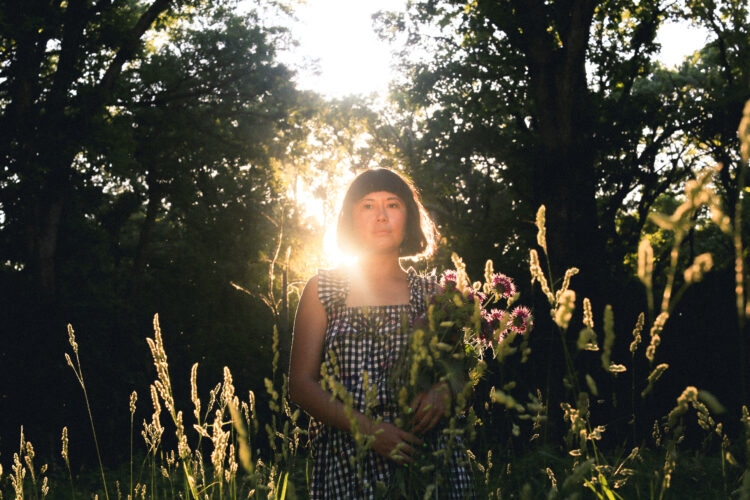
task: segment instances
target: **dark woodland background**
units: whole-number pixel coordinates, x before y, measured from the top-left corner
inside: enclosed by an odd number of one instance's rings
[[[707,166],[723,163],[715,187],[729,216],[734,219],[740,163],[737,127],[750,92],[750,19],[746,2],[735,0],[668,2],[660,0],[481,0],[471,3],[437,0],[411,2],[406,13],[380,13],[372,20],[381,38],[395,48],[400,74],[384,104],[366,96],[332,100],[295,88],[292,71],[278,61],[278,54],[294,37],[272,20],[293,14],[294,3],[260,2],[240,16],[231,0],[7,0],[0,3],[0,233],[0,460],[5,461],[17,447],[20,425],[41,455],[59,457],[60,429],[70,426],[72,463],[92,463],[94,455],[82,391],[62,356],[70,351],[65,325],[73,324],[100,441],[109,467],[121,463],[127,454],[128,396],[135,389],[140,395],[135,429],[150,410],[147,393],[155,374],[144,337],[152,335],[152,315],[159,313],[177,396],[189,405],[189,369],[198,361],[201,393],[220,382],[222,366],[230,366],[238,392],[260,391],[271,370],[271,341],[274,324],[280,329],[282,354],[288,352],[292,317],[300,288],[321,262],[322,230],[319,220],[305,215],[300,186],[313,193],[334,217],[334,192],[343,173],[373,166],[397,167],[414,179],[443,236],[439,253],[419,269],[446,268],[453,250],[465,259],[471,277],[480,280],[486,259],[518,282],[524,302],[537,316],[530,362],[510,368],[530,391],[550,386],[550,401],[562,399],[564,364],[544,299],[530,288],[527,251],[537,243],[534,216],[539,205],[545,204],[553,275],[559,280],[568,266],[582,269],[572,282],[579,297],[590,297],[598,324],[606,303],[614,306],[617,339],[612,361],[625,363],[637,314],[646,308],[644,289],[635,276],[637,242],[647,236],[655,248],[657,289],[661,290],[673,235],[647,221],[649,211],[671,212],[680,202],[682,185]],[[739,331],[734,306],[733,243],[701,212],[683,245],[684,265],[702,252],[713,252],[715,269],[686,292],[668,324],[658,358],[671,366],[651,395],[638,432],[647,435],[655,418],[667,413],[686,384],[710,391],[727,407],[729,431],[738,432],[739,404],[748,402],[748,333]],[[708,29],[710,41],[675,70],[656,63],[658,27],[673,20]],[[607,438],[613,445],[632,438],[629,426],[631,379],[627,373],[599,392],[608,395],[593,409],[609,422]],[[497,383],[492,367],[481,391]],[[642,380],[649,371],[646,363],[635,367]],[[750,223],[745,195],[743,224]],[[591,358],[592,374],[600,360]]]

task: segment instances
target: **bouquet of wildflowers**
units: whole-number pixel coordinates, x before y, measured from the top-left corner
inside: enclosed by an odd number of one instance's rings
[[[408,409],[408,403],[417,393],[427,390],[437,382],[444,381],[449,384],[454,396],[454,403],[461,403],[456,410],[461,411],[467,401],[460,401],[461,395],[474,386],[484,369],[484,358],[489,355],[500,359],[518,350],[514,341],[518,336],[524,337],[533,328],[533,319],[529,309],[523,306],[513,306],[518,297],[515,284],[511,278],[503,274],[494,272],[492,260],[488,260],[485,269],[484,282],[470,282],[463,263],[455,253],[452,258],[455,268],[442,273],[437,292],[428,299],[428,308],[426,314],[411,326],[409,350],[404,357],[400,372],[395,374],[400,384],[399,403]]]
[[[396,425],[407,430],[411,402],[420,392],[427,391],[439,382],[448,383],[452,393],[452,405],[448,421],[424,436],[427,447],[417,463],[417,467],[399,473],[410,476],[402,479],[414,489],[414,494],[439,487],[443,480],[440,474],[454,450],[461,447],[462,436],[472,437],[476,418],[472,408],[466,411],[473,389],[486,369],[485,358],[490,355],[498,361],[518,350],[527,355],[526,338],[534,323],[529,308],[513,305],[518,297],[514,280],[503,274],[494,272],[492,260],[486,262],[484,282],[470,282],[461,258],[454,254],[452,258],[455,269],[442,272],[436,293],[428,299],[427,313],[411,326],[408,350],[403,356],[399,367],[393,374],[392,382],[398,385],[399,405],[402,417],[396,420]]]

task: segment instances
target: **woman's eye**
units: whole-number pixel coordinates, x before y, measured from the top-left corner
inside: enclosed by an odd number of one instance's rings
[[[396,202],[394,202],[390,204],[390,208],[400,208],[400,204]]]

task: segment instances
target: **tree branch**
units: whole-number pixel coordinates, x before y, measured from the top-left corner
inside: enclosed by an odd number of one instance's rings
[[[107,95],[111,92],[115,82],[121,73],[123,65],[134,56],[136,50],[139,42],[144,33],[150,28],[158,17],[170,7],[172,0],[155,0],[138,20],[128,35],[105,72],[98,86],[98,91],[100,102],[104,101]]]

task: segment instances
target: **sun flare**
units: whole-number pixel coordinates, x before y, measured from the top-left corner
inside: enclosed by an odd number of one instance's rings
[[[354,175],[347,170],[334,178],[322,174],[317,178],[309,181],[297,179],[295,198],[305,218],[312,219],[312,224],[322,231],[320,247],[315,249],[319,257],[318,267],[328,268],[351,264],[356,261],[356,257],[343,253],[339,248],[336,241],[336,229],[339,211],[346,189]],[[327,186],[323,190],[322,186]]]

